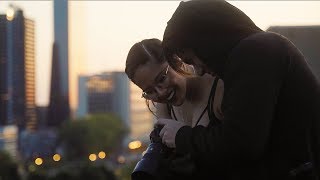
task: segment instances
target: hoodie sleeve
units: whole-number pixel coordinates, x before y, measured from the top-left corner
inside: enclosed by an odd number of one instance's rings
[[[177,151],[182,153],[191,152],[193,158],[199,162],[208,164],[216,168],[225,169],[232,166],[238,166],[243,164],[243,162],[250,162],[258,160],[264,153],[270,131],[278,96],[282,82],[287,71],[286,54],[279,45],[274,46],[273,39],[275,37],[252,35],[254,36],[241,41],[233,50],[229,57],[227,64],[224,78],[225,86],[225,91],[222,106],[222,110],[224,114],[224,119],[221,125],[211,128],[206,128],[202,126],[197,126],[193,128],[187,127],[182,127],[178,132],[176,138],[176,143]]]

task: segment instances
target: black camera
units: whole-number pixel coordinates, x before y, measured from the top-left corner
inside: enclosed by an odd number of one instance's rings
[[[173,150],[162,144],[161,136],[160,138],[159,134],[160,132],[163,127],[164,126],[155,126],[153,131],[151,132],[150,137],[151,142],[149,145],[142,158],[136,165],[131,175],[131,179],[134,180],[154,180],[158,177],[160,172],[159,170],[161,161],[167,157],[168,157],[168,154]]]

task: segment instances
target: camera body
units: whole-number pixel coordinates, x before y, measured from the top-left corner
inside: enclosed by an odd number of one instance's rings
[[[142,158],[136,165],[131,175],[131,179],[134,180],[152,180],[157,178],[155,177],[158,177],[160,163],[164,158],[168,157],[168,155],[172,150],[163,144],[161,138],[159,134],[163,126],[155,126],[153,131],[151,132],[150,137],[151,142],[149,145]]]

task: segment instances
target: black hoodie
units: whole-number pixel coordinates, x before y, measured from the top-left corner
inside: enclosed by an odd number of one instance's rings
[[[236,44],[242,39],[252,34],[263,31],[255,25],[248,16],[238,9],[225,1],[215,0],[193,0],[195,1],[181,2],[170,20],[168,21],[163,40],[164,50],[168,55],[168,50],[179,48],[190,48],[194,49],[197,55],[209,64],[213,71],[221,77],[224,77],[222,72],[229,53]]]
[[[168,24],[164,35],[163,46],[167,57],[179,49],[184,48],[192,48],[196,54],[209,68],[223,79],[225,87],[222,109],[225,118],[220,125],[207,127],[199,126],[192,128],[185,126],[180,129],[176,136],[176,151],[183,153],[190,153],[206,177],[225,179],[257,179],[261,180],[282,179],[291,179],[297,174],[296,179],[313,179],[304,167],[309,167],[309,161],[319,168],[320,134],[320,88],[319,81],[311,71],[302,54],[287,38],[274,33],[266,33],[261,30],[242,12],[225,1],[201,0],[181,2]],[[320,169],[316,169],[318,174]]]

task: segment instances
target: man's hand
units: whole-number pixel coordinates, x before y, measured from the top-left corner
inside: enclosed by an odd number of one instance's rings
[[[169,119],[159,118],[157,122],[156,121],[156,125],[164,125],[164,126],[160,132],[159,134],[162,139],[162,143],[171,148],[175,148],[176,147],[175,140],[176,134],[181,127],[186,126],[186,124],[182,122],[177,121],[172,119]]]

